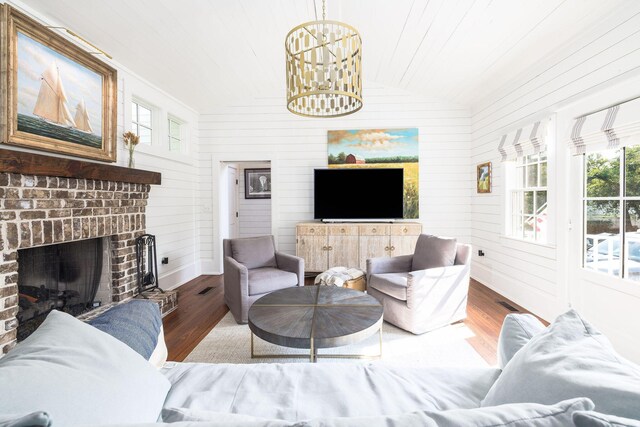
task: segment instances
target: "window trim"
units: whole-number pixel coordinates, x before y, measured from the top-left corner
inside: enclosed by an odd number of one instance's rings
[[[133,96],[131,100],[131,104],[135,103],[138,107],[142,106],[151,112],[150,127],[139,123],[139,110],[137,116],[135,122],[131,116],[130,130],[134,132],[134,126],[141,127],[150,130],[150,140],[149,144],[142,143],[142,146],[155,146],[155,136],[156,132],[154,131],[155,125],[155,119],[158,113],[158,109],[151,104],[144,101],[137,97]],[[135,134],[139,136],[139,131],[137,128]],[[131,109],[133,109],[133,105],[131,105]]]
[[[550,154],[548,149],[540,153],[545,154],[545,161],[539,159],[535,161],[527,161],[527,157],[524,157],[525,161],[521,163],[523,157],[519,158],[515,161],[505,162],[506,176],[505,200],[506,204],[505,208],[506,220],[505,222],[504,237],[515,240],[549,247],[553,246],[551,237],[550,208],[549,210],[550,200]],[[515,192],[524,198],[524,192],[534,191],[533,209],[536,210],[536,192],[546,191],[547,195],[546,201],[547,209],[547,218],[546,222],[547,226],[546,238],[542,241],[537,238],[537,232],[534,227],[534,234],[536,237],[532,239],[524,237],[524,223],[527,216],[538,218],[538,213],[527,214],[521,213],[516,214],[514,211]],[[541,165],[546,162],[547,175],[546,176],[546,186],[540,186],[540,175],[541,166],[538,166],[538,181],[536,186],[528,187],[526,182],[528,177],[525,175],[522,180],[522,187],[519,183],[518,173],[520,168],[526,170],[528,166],[535,165]],[[515,235],[513,231],[516,217],[518,217],[523,225],[523,236]],[[539,156],[540,152],[535,155]]]
[[[172,153],[178,153],[185,154],[187,151],[187,126],[188,126],[187,122],[171,114],[167,114],[166,122],[167,124],[167,150]],[[179,125],[180,137],[178,138],[179,144],[179,148],[176,150],[172,150],[171,145],[172,139],[176,139],[171,134],[171,121]]]

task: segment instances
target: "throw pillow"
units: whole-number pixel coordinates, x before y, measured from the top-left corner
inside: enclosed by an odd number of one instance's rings
[[[600,413],[593,411],[576,411],[573,415],[573,420],[575,427],[640,427],[640,420],[634,420]]]
[[[77,426],[81,425],[156,422],[158,418],[170,386],[169,381],[143,358],[125,344],[105,333],[65,313],[54,310],[47,317],[41,326],[0,360],[0,383],[8,386],[0,402],[0,413],[27,413],[37,411],[46,411],[58,426]]]
[[[277,268],[275,256],[275,248],[272,236],[261,236],[259,237],[236,239],[231,240],[232,257],[237,261],[245,266],[249,269],[268,267]]]
[[[513,356],[482,402],[482,406],[492,406],[510,403],[527,402],[550,404],[566,399],[577,397],[587,397],[595,403],[595,409],[600,412],[630,418],[640,418],[640,368],[625,360],[617,354],[607,339],[579,316],[575,310],[570,310],[557,318],[550,327],[534,336],[529,342]]]
[[[505,318],[499,335],[497,355],[498,357],[498,365],[502,370],[515,354],[519,350],[537,333],[545,329],[545,326],[534,316],[530,314],[508,314]]]
[[[457,239],[443,238],[431,235],[421,234],[417,241],[412,262],[412,271],[422,270],[431,268],[451,266],[454,265],[457,251]]]
[[[159,307],[157,303],[149,300],[139,300],[135,299],[128,302],[116,305],[112,308],[96,317],[87,323],[123,342],[143,357],[148,360],[156,347],[162,323],[161,315]]]

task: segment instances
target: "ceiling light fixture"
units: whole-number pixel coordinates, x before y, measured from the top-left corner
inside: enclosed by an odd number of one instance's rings
[[[285,41],[286,56],[287,106],[288,110],[295,114],[308,117],[338,117],[354,113],[362,108],[362,38],[355,28],[342,22],[326,20],[326,6],[324,0],[322,20],[307,22],[293,28],[287,35]]]

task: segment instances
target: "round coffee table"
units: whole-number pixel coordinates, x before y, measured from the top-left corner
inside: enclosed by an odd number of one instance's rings
[[[343,346],[359,342],[378,331],[380,335],[380,354],[372,357],[380,357],[382,349],[382,335],[383,309],[381,304],[373,297],[356,290],[326,286],[304,286],[283,289],[263,296],[252,305],[248,313],[248,323],[251,330],[251,358],[308,357],[304,355],[258,354],[254,353],[254,334],[264,340],[285,347],[309,349],[310,362],[316,362],[318,357],[360,358],[372,356],[354,355],[318,355],[318,349]]]

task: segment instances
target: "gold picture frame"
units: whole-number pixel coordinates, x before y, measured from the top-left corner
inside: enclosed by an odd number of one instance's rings
[[[492,179],[492,167],[491,162],[486,162],[477,165],[476,182],[477,180],[477,193],[491,193]]]
[[[117,120],[117,71],[77,45],[8,5],[0,6],[0,79],[2,83],[0,91],[0,142],[12,145],[108,162],[116,162]]]

